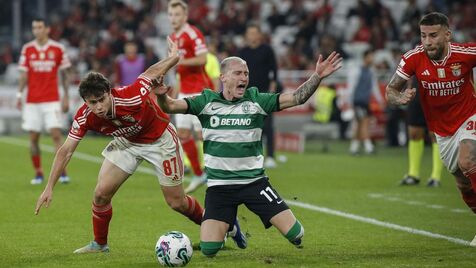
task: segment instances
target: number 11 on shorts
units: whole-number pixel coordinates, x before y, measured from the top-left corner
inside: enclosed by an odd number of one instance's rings
[[[272,200],[277,200],[278,198],[277,196],[269,186],[264,189],[266,190],[262,190],[260,191],[260,195],[261,195],[265,196],[268,200],[270,202],[274,201]],[[269,195],[270,193],[272,196],[272,197]]]

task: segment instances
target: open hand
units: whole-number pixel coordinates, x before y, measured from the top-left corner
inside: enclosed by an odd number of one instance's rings
[[[337,70],[342,67],[342,59],[339,54],[334,51],[330,54],[326,60],[322,61],[322,54],[319,55],[315,71],[319,76],[319,77],[324,78],[335,72]]]
[[[178,46],[176,42],[174,41],[169,37],[167,37],[168,49],[168,56],[170,57],[175,56],[179,56]]]

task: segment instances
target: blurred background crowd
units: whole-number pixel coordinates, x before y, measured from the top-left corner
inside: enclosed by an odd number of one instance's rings
[[[347,59],[357,58],[369,45],[380,52],[376,59],[377,67],[384,70],[392,69],[401,52],[409,49],[419,42],[418,22],[422,14],[433,11],[441,11],[450,17],[454,40],[458,42],[476,39],[476,30],[474,18],[476,6],[472,0],[408,0],[404,1],[384,0],[271,0],[267,1],[247,0],[190,0],[189,22],[195,25],[206,35],[209,47],[221,59],[236,52],[243,44],[243,36],[247,23],[258,22],[276,53],[280,70],[304,70],[313,68],[317,54],[328,55],[332,50],[337,50]],[[64,43],[72,60],[76,75],[76,82],[88,70],[97,70],[113,78],[115,57],[124,52],[125,41],[133,41],[137,43],[140,53],[144,54],[149,65],[164,55],[164,39],[171,31],[167,18],[167,0],[125,0],[121,1],[105,0],[39,0],[37,1],[5,1],[0,12],[0,74],[4,74],[10,66],[18,61],[20,45],[32,39],[31,28],[31,20],[39,15],[49,19],[51,26],[50,38]],[[15,17],[16,8],[20,9],[21,16]],[[19,34],[15,34],[15,27],[20,28]]]
[[[360,66],[365,51],[371,48],[374,52],[372,63],[376,71],[380,87],[382,91],[398,63],[402,53],[412,48],[420,42],[418,23],[422,15],[434,11],[442,12],[449,17],[454,42],[470,42],[476,39],[475,18],[476,4],[471,0],[267,0],[189,0],[189,21],[205,34],[209,51],[217,56],[219,60],[231,55],[236,55],[245,44],[244,34],[248,23],[257,23],[261,28],[267,42],[274,50],[278,64],[280,87],[285,90],[299,84],[314,67],[319,53],[325,57],[335,50],[345,57],[344,67],[326,83],[337,89],[337,107],[344,112],[347,108],[345,99],[347,85],[349,73]],[[72,81],[77,84],[86,73],[92,70],[101,72],[117,84],[119,74],[116,64],[118,57],[125,52],[126,44],[132,43],[144,58],[146,67],[164,57],[166,50],[166,38],[172,31],[167,15],[167,0],[28,0],[3,1],[0,11],[0,84],[16,86],[18,79],[17,64],[22,44],[33,39],[31,28],[32,19],[39,16],[47,18],[51,27],[50,38],[63,43],[72,62]],[[372,124],[381,126],[373,130],[373,137],[383,137],[387,133],[387,145],[401,145],[405,143],[404,139],[399,139],[397,134],[405,129],[402,111],[399,107],[388,107],[380,105],[372,105],[376,120]],[[345,115],[338,119],[343,126],[340,137],[345,138],[345,121],[350,121]],[[311,105],[304,105],[298,109],[312,109]]]

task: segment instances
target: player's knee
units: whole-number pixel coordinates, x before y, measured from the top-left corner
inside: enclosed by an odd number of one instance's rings
[[[186,203],[185,199],[181,198],[167,198],[166,196],[166,201],[169,207],[174,210],[180,212],[185,211],[187,206]]]
[[[222,247],[223,245],[223,241],[219,242],[208,242],[200,241],[200,247],[202,254],[208,257],[214,257],[217,253]]]
[[[304,234],[304,229],[300,222],[297,219],[296,222],[294,224],[286,234],[285,237],[291,242],[293,242],[302,238]]]
[[[94,203],[98,205],[104,205],[110,203],[112,198],[112,195],[100,189],[96,188],[94,196]]]
[[[458,165],[462,172],[466,175],[466,173],[475,169],[476,167],[476,161],[473,159],[469,157],[460,157],[458,160]]]

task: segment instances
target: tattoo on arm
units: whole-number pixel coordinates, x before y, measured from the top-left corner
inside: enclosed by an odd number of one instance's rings
[[[400,93],[403,88],[407,82],[408,81],[404,79],[399,76],[395,73],[391,79],[386,89],[386,97],[389,103],[396,104],[397,101],[400,95]]]
[[[300,86],[298,88],[293,94],[295,98],[297,104],[302,104],[306,102],[312,95],[317,89],[320,83],[321,79],[318,74],[313,74],[309,79]]]

